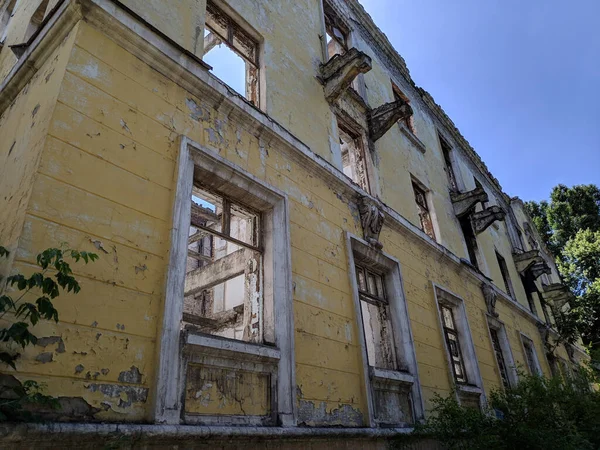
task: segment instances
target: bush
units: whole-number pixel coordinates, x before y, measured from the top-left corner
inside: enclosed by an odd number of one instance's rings
[[[489,408],[484,412],[459,405],[454,395],[444,398],[437,396],[434,400],[434,408],[431,415],[424,424],[415,428],[415,434],[436,439],[449,449],[526,450],[583,450],[600,448],[600,394],[590,388],[592,381],[590,372],[582,368],[565,380],[560,377],[546,378],[538,376],[522,375],[518,385],[509,389],[492,391],[489,400]]]

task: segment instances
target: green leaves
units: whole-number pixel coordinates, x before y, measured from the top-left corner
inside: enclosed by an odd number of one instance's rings
[[[31,344],[36,345],[38,338],[30,332],[28,328],[29,324],[22,322],[16,322],[11,325],[9,329],[0,329],[0,341],[5,342],[11,341],[25,348],[26,346]]]

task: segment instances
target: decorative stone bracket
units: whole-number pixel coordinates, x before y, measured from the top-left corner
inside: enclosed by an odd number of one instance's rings
[[[342,55],[338,54],[334,56],[326,63],[321,65],[321,79],[324,85],[325,96],[328,102],[333,103],[345,92],[359,74],[369,72],[372,68],[371,58],[369,56],[355,48],[352,48]]]
[[[476,235],[480,234],[496,221],[503,221],[507,213],[498,206],[491,206],[480,212],[476,212],[471,215],[471,222],[473,226],[473,230]]]
[[[495,290],[494,290],[492,286],[486,283],[482,283],[481,287],[486,304],[487,310],[490,315],[497,318],[499,314],[496,311],[497,294]]]
[[[519,274],[524,275],[526,271],[538,264],[544,263],[543,258],[539,254],[539,250],[531,250],[531,251],[520,253],[513,253],[513,257],[517,270]]]
[[[387,103],[369,111],[368,114],[368,122],[370,139],[374,142],[378,140],[396,123],[400,120],[409,117],[413,114],[413,111],[409,104],[403,99],[400,99],[394,102]]]
[[[542,274],[545,274],[550,275],[551,273],[551,269],[547,264],[545,260],[541,262],[536,263],[531,267],[530,272],[532,275],[534,280],[538,279]]]
[[[451,192],[450,194],[456,216],[460,218],[470,213],[479,202],[484,202],[488,201],[488,195],[482,187],[478,187],[471,191],[462,193]]]
[[[542,295],[545,301],[550,304],[553,304],[555,308],[560,309],[573,298],[573,295],[567,287],[561,283],[555,283],[543,287],[543,291]]]
[[[377,249],[382,249],[383,245],[379,241],[379,237],[385,218],[382,206],[375,200],[369,197],[364,196],[359,198],[358,207],[365,241]]]

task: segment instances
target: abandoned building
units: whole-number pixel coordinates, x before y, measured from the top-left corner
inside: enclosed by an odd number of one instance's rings
[[[382,448],[388,438],[409,430],[429,413],[434,395],[455,395],[462,404],[480,408],[491,389],[517,384],[519,371],[549,375],[566,371],[586,357],[578,346],[561,346],[551,355],[546,349],[556,338],[553,313],[568,303],[569,295],[521,200],[509,197],[431,94],[415,84],[403,60],[357,0],[178,0],[0,0],[0,244],[11,251],[0,263],[2,280],[15,271],[33,272],[38,252],[63,244],[100,255],[94,264],[73,263],[82,292],[56,298],[60,322],[41,321],[34,330],[43,338],[23,351],[15,369],[1,367],[3,375],[45,383],[46,393],[59,398],[62,406],[47,423],[2,427],[2,445],[69,444],[119,436],[144,442],[207,445],[220,441],[302,447],[307,439],[337,448]],[[231,87],[218,77],[224,73],[241,80],[240,87]],[[238,65],[222,67],[219,52],[226,52]]]

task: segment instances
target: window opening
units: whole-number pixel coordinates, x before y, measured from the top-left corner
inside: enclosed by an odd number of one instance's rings
[[[439,139],[441,146],[442,151],[445,165],[444,167],[449,183],[450,187],[452,191],[457,192],[458,190],[455,173],[454,172],[450,156],[452,150],[449,144],[438,134]]]
[[[469,260],[473,266],[478,267],[477,253],[478,247],[477,240],[473,230],[469,215],[459,219],[460,226],[466,243],[468,254]]]
[[[477,189],[478,188],[484,189],[481,183],[475,178],[474,177],[474,181]],[[482,208],[485,209],[488,207],[488,203],[487,201],[485,202],[481,202]]]
[[[384,276],[357,264],[355,268],[364,329],[368,360],[370,366],[383,369],[398,370],[398,365],[394,343],[390,313],[390,306],[385,291]]]
[[[365,155],[362,137],[357,134],[352,132],[344,127],[338,126],[338,132],[340,143],[343,169],[343,173],[366,191],[369,192],[369,188],[368,177],[366,169]]]
[[[48,6],[49,0],[43,0],[36,10],[32,16],[28,25],[24,39],[25,44],[29,40],[39,28],[43,20]]]
[[[501,347],[499,338],[498,333],[496,329],[490,328],[490,331],[493,348],[495,353],[499,369],[501,380],[504,388],[509,388],[510,384],[508,376],[508,372],[503,353]]]
[[[224,196],[195,186],[193,190],[190,229],[188,243],[188,252],[184,306],[184,321],[196,327],[203,333],[255,343],[263,343],[262,316],[262,276],[263,254],[260,241],[261,231],[260,214]]]
[[[348,27],[340,18],[333,8],[325,2],[324,7],[324,14],[326,30],[326,35],[327,53],[328,59],[330,59],[337,54],[342,55],[348,50],[348,40],[350,32]]]
[[[415,197],[415,201],[418,209],[418,213],[420,222],[420,228],[430,237],[435,240],[436,239],[432,220],[427,199],[427,194],[425,190],[421,188],[418,184],[413,181],[412,183]]]
[[[392,89],[395,101],[402,100],[408,104],[410,104],[410,99],[392,82]],[[412,133],[415,134],[414,120],[412,115],[404,118],[398,122],[405,125],[408,130]]]
[[[512,287],[508,270],[508,267],[505,260],[502,255],[500,255],[496,250],[496,256],[500,269],[504,284],[505,289],[507,294],[512,297],[513,296],[512,291]]]
[[[525,247],[524,244],[522,231],[517,227],[516,229],[517,233],[517,235],[520,247],[519,250],[524,251],[525,251]]]
[[[460,347],[459,336],[456,328],[453,310],[449,307],[441,304],[440,308],[442,314],[443,328],[446,344],[451,357],[451,364],[454,377],[457,383],[464,384],[468,382],[463,359]]]
[[[538,314],[533,295],[534,292],[538,292],[537,287],[533,278],[529,270],[524,274],[526,275],[521,275],[521,281],[522,281],[528,302],[529,307],[532,313],[538,316]]]
[[[245,98],[255,105],[259,106],[259,43],[246,32],[231,18],[209,1],[207,5],[206,20],[206,26],[204,34],[204,61],[213,67],[213,73],[240,93],[244,92]]]
[[[10,20],[14,14],[15,4],[16,6],[16,0],[11,0],[10,2],[6,3],[4,7],[1,12],[0,21],[0,49],[5,42],[8,29],[8,25]]]
[[[540,371],[538,367],[537,360],[533,346],[533,343],[528,338],[524,338],[523,343],[525,354],[526,359],[529,370],[532,375],[539,375]]]

